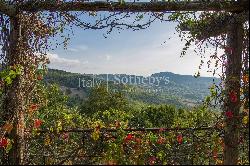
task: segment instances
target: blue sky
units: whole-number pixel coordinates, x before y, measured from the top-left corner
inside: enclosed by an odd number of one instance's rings
[[[201,58],[194,53],[192,46],[187,55],[181,58],[180,54],[184,44],[175,32],[176,23],[170,22],[166,22],[162,23],[157,21],[147,29],[138,31],[124,30],[119,33],[115,30],[106,38],[102,35],[108,30],[85,30],[74,27],[74,33],[66,51],[61,46],[55,50],[50,52],[48,56],[50,57],[51,63],[48,67],[60,69],[72,72],[94,74],[107,74],[105,73],[119,74],[123,73],[128,74],[132,74],[148,76],[154,73],[167,71],[180,74],[193,75],[198,71],[198,68]],[[212,76],[212,74],[206,72],[207,68],[204,66],[201,71],[201,76]]]

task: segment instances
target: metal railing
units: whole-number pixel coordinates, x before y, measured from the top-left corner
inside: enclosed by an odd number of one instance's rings
[[[39,131],[36,137],[32,138],[27,144],[26,161],[27,164],[41,164],[45,165],[52,164],[137,164],[170,164],[193,165],[200,164],[204,165],[209,164],[222,164],[223,158],[223,142],[224,130],[212,127],[205,127],[203,128],[153,128],[131,129],[78,129],[62,130],[54,132],[46,131]],[[239,152],[240,156],[239,160],[239,164],[249,164],[249,134],[249,128],[241,128],[240,133]]]

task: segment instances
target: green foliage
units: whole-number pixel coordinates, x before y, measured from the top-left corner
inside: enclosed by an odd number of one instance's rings
[[[1,87],[4,86],[1,84],[7,84],[5,85],[10,86],[15,78],[19,75],[21,75],[23,70],[23,67],[19,65],[15,65],[17,66],[11,66],[6,69],[2,70],[0,73],[0,93],[1,95],[2,91]]]
[[[103,112],[110,109],[117,109],[125,111],[128,109],[128,104],[127,100],[122,93],[117,92],[115,93],[108,91],[105,86],[102,86],[93,88],[90,93],[89,98],[85,101],[83,103],[80,107],[81,112],[87,115],[93,114],[97,112]]]
[[[139,112],[136,113],[131,120],[130,125],[131,126],[142,127],[146,128],[157,127],[164,127],[168,128],[172,126],[174,121],[174,117],[177,111],[175,108],[176,107],[165,105],[162,105],[158,106],[150,106],[143,109]]]

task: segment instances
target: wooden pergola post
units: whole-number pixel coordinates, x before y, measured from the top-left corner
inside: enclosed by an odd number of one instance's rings
[[[242,64],[243,37],[244,33],[243,28],[243,24],[235,20],[230,26],[227,35],[227,61],[226,74],[225,87],[225,91],[224,112],[225,113],[229,111],[233,113],[233,117],[225,117],[226,127],[225,125],[224,146],[225,144],[224,151],[224,165],[234,165],[238,164],[239,150],[238,151],[239,137],[239,127],[240,123],[239,119],[240,105],[241,107],[240,100],[241,74]],[[232,95],[236,95],[237,99],[232,102]]]
[[[23,96],[22,87],[22,75],[17,75],[13,81],[11,85],[5,87],[5,94],[3,104],[3,110],[4,108],[3,117],[4,119],[13,121],[13,129],[9,135],[12,140],[12,147],[8,154],[8,158],[5,164],[12,165],[23,165],[25,143],[24,145],[24,131],[25,127],[24,120],[24,102],[25,97]],[[15,17],[10,17],[10,31],[9,48],[6,59],[7,61],[7,66],[14,68],[22,62],[22,54],[23,54],[20,50],[20,39],[21,33],[20,24],[20,20],[17,13]]]

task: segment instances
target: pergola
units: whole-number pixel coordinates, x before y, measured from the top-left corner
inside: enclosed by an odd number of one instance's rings
[[[61,11],[107,11],[114,12],[112,11],[129,12],[155,12],[178,11],[224,11],[233,13],[237,15],[243,15],[244,20],[238,20],[233,18],[230,20],[222,20],[225,26],[217,25],[215,20],[210,27],[213,27],[211,32],[205,32],[212,35],[210,36],[204,34],[205,38],[218,35],[226,31],[227,35],[227,43],[228,47],[232,48],[233,52],[227,55],[228,60],[228,64],[226,75],[225,89],[228,93],[232,90],[237,91],[237,98],[240,99],[240,81],[235,81],[229,78],[236,78],[236,80],[240,80],[241,76],[241,69],[243,37],[243,24],[248,20],[249,8],[248,10],[249,0],[227,1],[176,1],[154,2],[127,2],[122,4],[118,2],[87,2],[79,1],[65,2],[46,0],[42,1],[30,0],[15,4],[16,3],[11,4],[4,0],[0,0],[0,13],[3,13],[10,18],[11,22],[10,45],[10,49],[7,57],[12,65],[13,64],[18,63],[18,52],[17,48],[19,35],[19,21],[17,15],[21,12],[31,12],[46,11],[50,12]],[[232,125],[238,120],[234,118],[226,121],[224,140],[225,144],[224,155],[224,164],[237,164],[238,155],[238,139],[239,129]],[[16,78],[9,90],[8,94],[9,96],[7,106],[5,111],[23,117],[24,111],[21,107],[21,103],[14,104],[16,98],[20,98],[18,94],[20,83],[20,79]],[[15,121],[15,125],[16,129],[13,138],[16,139],[12,148],[21,149],[23,145],[22,141],[24,133],[24,129],[20,127],[23,123],[23,119],[21,118]],[[224,111],[231,109],[235,116],[239,115],[240,106],[239,102],[233,103],[229,103],[230,99],[228,96],[224,102]],[[23,154],[18,149],[11,154],[14,159],[13,164],[22,164]]]

